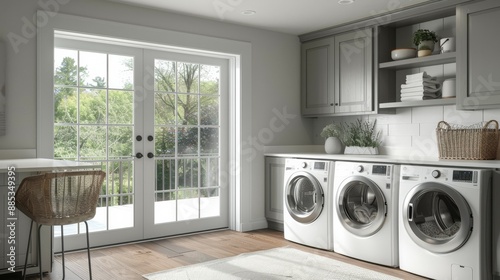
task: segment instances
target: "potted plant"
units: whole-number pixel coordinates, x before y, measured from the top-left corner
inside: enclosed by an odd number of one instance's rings
[[[337,154],[342,153],[342,149],[343,147],[342,143],[340,139],[342,135],[342,127],[334,123],[333,123],[324,127],[321,133],[320,132],[320,136],[326,138],[325,145],[325,152],[329,154]]]
[[[376,122],[370,123],[368,120],[364,121],[357,119],[357,121],[353,123],[343,125],[342,129],[343,133],[343,137],[342,141],[346,147],[344,153],[347,154],[378,154],[378,148],[381,143],[381,132],[375,130]]]
[[[436,35],[434,31],[430,31],[427,29],[418,29],[418,30],[414,32],[413,43],[417,46],[418,54],[419,57],[424,56],[430,55],[434,49],[434,45],[438,40]]]

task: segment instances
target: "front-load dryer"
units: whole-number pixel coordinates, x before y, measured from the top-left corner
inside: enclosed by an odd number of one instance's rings
[[[454,168],[419,166],[401,166],[399,211],[400,209],[399,230],[399,243],[400,269],[429,278],[444,280],[486,280],[492,278],[491,261],[491,171],[471,168]]]
[[[330,161],[305,159],[287,159],[285,163],[284,188],[284,238],[294,242],[313,247],[328,250],[332,250],[331,222],[331,206],[330,191],[333,178],[334,162]]]
[[[398,267],[398,240],[397,233],[398,229],[397,222],[398,215],[397,211],[398,199],[399,165],[372,163],[344,162],[337,161],[335,165],[334,184],[334,200],[333,227],[334,251],[341,254],[373,263],[394,267]]]

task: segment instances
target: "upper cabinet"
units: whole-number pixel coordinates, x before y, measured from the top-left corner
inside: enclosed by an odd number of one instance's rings
[[[457,60],[457,109],[475,109],[500,108],[500,37],[495,29],[500,26],[500,1],[496,0],[488,0],[461,6],[457,8],[457,15],[458,19],[457,24],[457,49],[458,53]]]
[[[373,51],[372,42],[373,34],[372,29],[366,29],[342,34],[335,37],[335,55],[336,59],[335,68],[335,114],[366,113],[373,111],[373,83],[372,79],[373,71]]]
[[[301,50],[301,109],[302,115],[307,116],[325,115],[334,113],[334,78],[334,64],[335,60],[334,55],[334,37],[327,38],[314,41],[303,44]]]
[[[373,113],[373,46],[372,42],[373,36],[371,28],[367,28],[305,43],[302,46],[301,92],[302,116],[325,116]]]
[[[393,13],[388,17],[382,17],[301,36],[302,44],[302,115],[307,116],[331,116],[378,113],[393,113],[395,108],[426,106],[456,105],[458,109],[466,110],[500,108],[500,38],[495,30],[500,24],[500,0],[471,1],[467,0],[455,0],[453,1],[437,1],[405,11]],[[431,55],[398,60],[391,59],[391,51],[400,48],[416,48],[413,44],[413,33],[419,29],[427,29],[435,32],[438,38],[455,38],[456,51],[442,52],[438,41]],[[409,98],[401,98],[402,85],[406,83],[406,75],[424,72],[436,79],[441,85],[447,80],[446,85],[450,85],[446,98],[425,99],[421,96],[415,94]],[[457,98],[453,96],[454,85]],[[406,88],[406,97],[410,96]]]

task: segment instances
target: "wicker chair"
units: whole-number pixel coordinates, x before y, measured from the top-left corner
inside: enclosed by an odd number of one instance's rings
[[[88,225],[86,221],[91,219],[95,216],[99,194],[106,175],[104,171],[73,171],[71,172],[64,172],[48,173],[25,178],[21,183],[16,193],[16,207],[27,216],[32,219],[30,230],[25,263],[23,274],[26,279],[26,268],[31,240],[31,235],[34,221],[38,224],[38,256],[40,271],[40,279],[42,279],[41,259],[40,248],[40,230],[42,225],[52,226],[57,225],[61,225],[63,280],[65,276],[63,225],[84,222],[86,226],[87,248],[90,280],[92,279],[91,264],[89,244]]]

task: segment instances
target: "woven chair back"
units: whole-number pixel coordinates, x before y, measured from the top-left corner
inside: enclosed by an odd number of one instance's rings
[[[71,172],[57,172],[27,177],[21,183],[16,193],[16,207],[22,212],[33,220],[38,224],[45,225],[63,225],[77,223],[92,219],[95,215],[99,196],[106,173],[102,171],[73,171]]]

